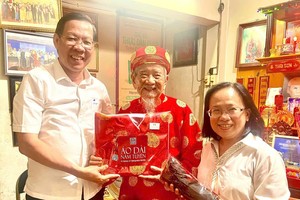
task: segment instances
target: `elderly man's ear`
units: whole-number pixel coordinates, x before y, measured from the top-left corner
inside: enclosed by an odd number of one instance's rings
[[[131,75],[132,84],[135,89],[138,89],[136,87],[136,83],[135,76],[133,75]]]

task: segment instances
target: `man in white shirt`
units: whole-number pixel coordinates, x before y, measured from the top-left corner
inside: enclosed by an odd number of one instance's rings
[[[63,199],[68,200],[95,199],[100,199],[101,195],[97,195],[104,184],[119,176],[115,174],[104,175],[100,173],[108,166],[87,166],[90,155],[94,153],[94,115],[96,111],[106,113],[111,113],[111,103],[105,85],[91,75],[86,68],[91,59],[94,48],[94,40],[96,36],[96,29],[89,17],[78,13],[69,13],[61,18],[57,25],[53,40],[58,54],[58,59],[51,65],[36,68],[24,75],[21,86],[14,99],[13,114],[13,131],[17,133],[17,138],[20,152],[28,157],[28,177],[25,188],[27,200],[36,199],[59,200]]]

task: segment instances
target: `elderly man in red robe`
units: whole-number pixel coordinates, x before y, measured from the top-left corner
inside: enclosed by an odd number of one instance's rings
[[[159,113],[169,111],[171,115],[169,126],[169,153],[180,161],[184,167],[193,174],[197,176],[197,168],[200,162],[202,146],[202,139],[200,129],[196,119],[191,110],[186,103],[178,99],[168,96],[164,94],[170,70],[170,56],[166,50],[158,46],[147,46],[138,49],[131,57],[131,76],[133,85],[140,97],[123,106],[118,113]],[[159,178],[162,169],[153,167],[155,175],[141,175],[123,176],[118,198],[122,200],[162,200],[166,199],[171,200],[180,198],[173,192],[169,191],[169,187],[165,187]],[[101,164],[101,157],[91,156],[91,164]],[[107,187],[114,188],[115,193],[115,187],[114,183]]]
[[[182,101],[166,95],[164,94],[170,70],[170,56],[166,50],[157,46],[148,46],[137,49],[137,51],[133,53],[131,60],[131,76],[134,88],[136,89],[140,96],[140,98],[132,100],[129,104],[125,105],[120,109],[119,113],[140,113],[159,112],[170,111],[173,118],[173,120],[170,125],[169,134],[170,154],[178,159],[186,169],[193,173],[195,173],[200,160],[200,156],[202,147],[201,136],[201,132],[197,121],[188,105]],[[123,178],[120,190],[119,200],[130,200],[134,199],[138,200],[169,199],[177,199],[178,197],[172,192],[168,191],[160,181],[151,178],[151,176],[127,176]]]

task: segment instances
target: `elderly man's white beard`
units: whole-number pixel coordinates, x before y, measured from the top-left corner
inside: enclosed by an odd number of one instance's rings
[[[154,94],[153,94],[150,92],[146,97],[142,97],[143,101],[144,102],[142,102],[145,109],[147,113],[154,112],[155,112],[155,108],[161,103],[159,96],[158,97],[156,93]]]
[[[155,105],[156,100],[153,98],[143,98],[143,105],[147,113],[153,112],[155,111],[156,103]]]

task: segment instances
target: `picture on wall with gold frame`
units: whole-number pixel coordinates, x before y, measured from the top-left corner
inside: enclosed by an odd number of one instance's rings
[[[198,28],[194,28],[192,29],[177,33],[174,36],[174,44],[173,63],[173,67],[187,66],[192,65],[197,65],[198,43]]]
[[[22,29],[27,30],[41,31],[50,32],[54,32],[56,25],[58,21],[62,15],[61,0],[3,0],[1,3],[0,28]]]
[[[9,93],[10,91],[9,97],[10,103],[10,107],[9,109],[12,114],[13,110],[13,101],[14,97],[16,94],[21,84],[23,77],[21,76],[10,76],[9,79],[9,85],[10,89]],[[16,136],[16,132],[13,132],[12,130],[13,147],[18,146],[17,138]]]
[[[236,67],[255,67],[260,66],[260,63],[255,59],[258,58],[264,57],[265,53],[266,33],[266,20],[260,20],[262,21],[257,21],[249,23],[239,25],[238,40],[237,44],[236,63]]]
[[[12,112],[13,106],[13,99],[19,88],[19,87],[21,84],[23,77],[21,76],[10,76],[9,78],[10,92],[9,90],[10,94],[10,112]]]

